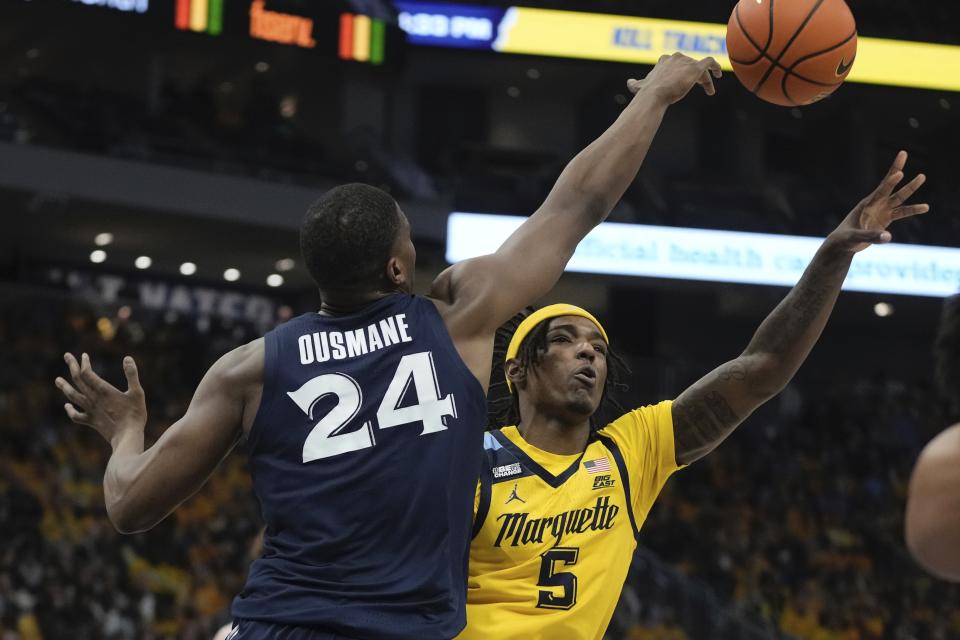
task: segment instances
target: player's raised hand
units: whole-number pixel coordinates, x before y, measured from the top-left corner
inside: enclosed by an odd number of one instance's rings
[[[708,57],[698,61],[678,52],[671,55],[663,55],[651,72],[642,80],[629,79],[627,85],[631,93],[635,94],[642,90],[654,92],[669,104],[673,104],[684,98],[695,85],[700,84],[707,95],[714,95],[716,91],[713,80],[722,77],[721,67],[714,58]]]
[[[132,357],[127,356],[122,362],[128,385],[127,392],[121,391],[104,380],[93,371],[87,354],[82,354],[80,362],[68,352],[64,357],[70,372],[72,383],[59,376],[54,383],[68,401],[65,405],[66,414],[74,422],[92,427],[113,445],[120,436],[130,431],[142,433],[146,423],[147,414],[143,389],[140,384],[136,365]]]
[[[875,190],[855,207],[835,231],[831,233],[829,239],[845,249],[855,253],[863,250],[873,244],[885,244],[893,238],[887,228],[895,221],[926,213],[931,208],[926,204],[905,204],[926,181],[925,175],[919,174],[908,183],[895,191],[905,177],[903,172],[908,156],[907,151],[899,151],[885,178]]]

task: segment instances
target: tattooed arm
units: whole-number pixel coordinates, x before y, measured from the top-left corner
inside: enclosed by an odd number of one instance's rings
[[[926,180],[921,174],[897,192],[892,192],[902,180],[907,154],[901,151],[882,183],[872,194],[858,204],[837,229],[827,237],[796,286],[763,322],[744,352],[737,358],[720,366],[679,395],[672,406],[677,464],[690,464],[712,451],[752,412],[783,389],[792,378],[819,339],[834,306],[855,254],[873,244],[890,242],[891,236],[885,229],[894,221],[926,212],[930,208],[924,204],[903,206],[905,202]]]
[[[763,322],[743,354],[708,374],[682,393],[673,404],[675,450],[678,464],[690,464],[713,450],[748,416],[761,405],[781,391],[793,376],[818,339],[832,310],[854,255],[828,240],[821,247],[799,282],[790,293]]]

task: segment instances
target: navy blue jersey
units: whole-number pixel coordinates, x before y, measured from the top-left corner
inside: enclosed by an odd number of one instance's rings
[[[267,526],[262,557],[252,564],[245,589],[234,601],[232,612],[238,618],[305,626],[356,639],[445,639],[454,637],[465,625],[465,596],[474,493],[480,466],[486,412],[484,390],[460,357],[434,304],[425,298],[399,294],[386,297],[349,316],[332,317],[311,313],[291,320],[265,335],[264,387],[260,408],[248,439],[253,484]]]

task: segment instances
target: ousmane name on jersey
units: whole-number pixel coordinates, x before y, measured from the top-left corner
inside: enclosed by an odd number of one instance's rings
[[[570,510],[557,515],[543,518],[530,518],[527,512],[502,513],[497,519],[500,523],[500,530],[493,546],[500,547],[502,542],[508,542],[510,546],[533,544],[542,544],[545,533],[555,538],[554,546],[558,546],[565,534],[583,533],[589,531],[608,530],[613,528],[615,519],[620,509],[617,505],[611,505],[609,496],[597,497],[595,505],[587,508]]]
[[[317,362],[321,363],[331,360],[343,360],[363,355],[401,343],[412,342],[412,338],[408,334],[408,325],[406,321],[406,314],[398,314],[381,320],[366,327],[344,332],[337,331],[315,332],[299,336],[298,343],[301,365],[307,365]]]

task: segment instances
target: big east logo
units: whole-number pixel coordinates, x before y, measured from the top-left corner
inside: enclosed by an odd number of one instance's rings
[[[603,488],[612,487],[615,485],[615,480],[612,479],[611,475],[599,475],[594,480],[593,488],[594,490]]]

